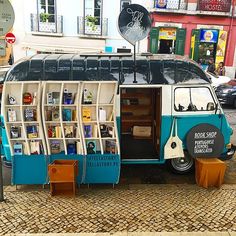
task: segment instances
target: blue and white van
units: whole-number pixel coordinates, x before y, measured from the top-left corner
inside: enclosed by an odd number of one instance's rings
[[[174,172],[183,174],[188,172],[194,167],[194,157],[190,149],[193,142],[190,132],[195,130],[195,136],[207,139],[206,135],[218,131],[221,138],[220,150],[215,157],[227,160],[233,156],[234,152],[231,148],[230,138],[232,131],[208,78],[202,69],[193,61],[181,56],[173,55],[138,55],[135,69],[132,54],[123,55],[119,54],[102,55],[38,54],[29,58],[24,59],[12,66],[5,77],[5,81],[79,81],[83,82],[90,81],[113,81],[117,84],[115,113],[119,136],[119,158],[122,169],[122,164],[161,164],[168,162]],[[184,157],[169,159],[165,158],[164,148],[169,138],[174,120],[176,125],[177,135],[181,139],[184,152]],[[11,161],[8,149],[8,141],[5,137],[3,142],[6,158]],[[208,156],[202,148],[197,156]],[[195,141],[203,147],[207,142],[203,141]],[[207,148],[210,154],[214,153],[214,150]],[[208,144],[216,142],[216,140],[210,140]],[[209,128],[214,128],[211,133]],[[197,131],[199,126],[199,134]]]

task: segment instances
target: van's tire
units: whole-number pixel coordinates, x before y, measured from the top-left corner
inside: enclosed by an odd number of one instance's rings
[[[172,172],[176,174],[182,175],[187,174],[193,172],[194,168],[194,163],[195,163],[193,158],[189,155],[189,153],[185,151],[185,157],[183,158],[176,158],[167,160],[167,165],[168,167],[171,171]]]

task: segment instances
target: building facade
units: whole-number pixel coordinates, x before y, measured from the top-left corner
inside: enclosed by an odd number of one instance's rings
[[[216,65],[220,62],[224,62],[226,69],[226,74],[234,79],[236,62],[236,18],[235,1],[227,0],[222,1],[218,0],[156,0],[152,2],[154,7],[150,10],[153,21],[152,30],[151,30],[148,44],[150,52],[155,53],[173,53],[188,56],[198,62],[204,67],[206,67],[210,58],[213,58]]]
[[[15,11],[15,22],[13,28],[13,32],[16,37],[16,41],[13,47],[13,53],[15,61],[25,56],[30,56],[36,53],[86,53],[109,52],[116,52],[122,49],[133,50],[133,46],[123,39],[118,32],[117,22],[120,11],[128,4],[135,3],[148,6],[150,11],[152,4],[152,0],[147,1],[143,0],[137,0],[132,2],[131,0],[68,0],[65,5],[65,0],[12,0],[11,2]],[[147,38],[138,44],[139,52],[147,51]]]

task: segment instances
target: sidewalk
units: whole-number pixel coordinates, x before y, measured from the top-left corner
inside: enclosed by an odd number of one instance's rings
[[[154,235],[194,235],[192,232],[203,232],[195,235],[236,235],[236,227],[236,185],[223,185],[220,189],[214,188],[206,189],[193,185],[182,184],[182,185],[143,185],[128,185],[116,186],[113,190],[112,185],[100,186],[92,186],[89,189],[85,186],[79,190],[75,198],[68,196],[59,196],[51,197],[48,189],[43,189],[38,187],[34,189],[29,189],[23,186],[18,190],[11,186],[5,187],[5,194],[6,202],[0,203],[1,210],[0,213],[0,234],[39,233],[38,235],[48,233],[61,233],[61,235],[67,235],[67,233],[98,233],[97,236],[101,233],[111,233],[122,232],[121,236],[125,235],[136,236],[153,235],[154,232],[176,232],[179,234],[161,233]],[[214,234],[207,234],[207,232],[213,232]],[[177,232],[187,232],[180,234]]]
[[[235,236],[236,234],[235,232],[217,232],[219,233],[213,232],[182,232],[178,233],[172,232],[157,232],[153,233],[149,232],[138,232],[136,233],[125,232],[121,233],[113,233],[115,234],[107,233],[78,233],[56,234],[52,233],[46,234],[15,234],[13,235],[20,236],[46,236],[44,235],[51,236]]]

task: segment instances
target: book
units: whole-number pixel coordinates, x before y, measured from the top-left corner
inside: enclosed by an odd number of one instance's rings
[[[60,92],[52,92],[52,98],[53,104],[59,104],[60,102]]]
[[[10,134],[11,138],[20,138],[21,136],[21,127],[17,126],[11,126],[10,129]]]
[[[74,127],[72,126],[64,126],[64,130],[65,138],[73,138],[74,136]]]
[[[32,94],[28,92],[25,92],[23,95],[23,103],[24,105],[28,105],[32,104],[33,98]]]
[[[93,96],[92,92],[90,91],[86,88],[85,88],[83,92],[83,103],[86,104],[92,104]]]
[[[82,112],[82,117],[83,121],[87,122],[85,121],[91,121],[91,109],[86,107],[83,107]]]
[[[72,121],[72,110],[70,109],[66,109],[68,108],[62,110],[63,121]]]
[[[101,136],[102,138],[107,137],[113,137],[114,135],[114,131],[113,127],[108,125],[102,124],[100,124],[100,130]]]
[[[8,110],[8,121],[11,122],[17,121],[16,120],[16,111],[10,108]]]
[[[47,104],[53,104],[53,102],[52,93],[50,92],[48,93],[47,94]]]
[[[27,137],[30,139],[39,137],[38,136],[38,127],[35,125],[31,125],[26,127]]]
[[[53,154],[61,153],[60,152],[60,141],[58,140],[51,140],[50,145],[52,155]]]
[[[105,153],[110,154],[115,154],[116,152],[116,142],[112,140],[105,140]]]
[[[8,102],[10,105],[14,105],[17,104],[15,96],[8,94]]]
[[[98,134],[98,131],[97,126],[95,123],[93,126],[92,136],[95,138],[97,138]]]
[[[45,115],[46,121],[52,121],[52,110],[53,109],[49,108],[45,110]]]
[[[84,134],[85,138],[89,138],[92,137],[92,125],[84,125]]]
[[[59,121],[60,120],[59,107],[53,107],[52,110],[52,121]]]
[[[65,91],[64,89],[63,98],[63,104],[73,104],[73,94],[69,92],[65,92]]]
[[[67,146],[67,154],[70,155],[76,154],[76,147],[75,143],[68,143]]]
[[[99,108],[99,121],[106,121],[106,110],[102,109],[104,108]]]
[[[31,141],[30,144],[30,152],[32,155],[36,155],[40,154],[40,142],[38,141]]]
[[[86,146],[87,154],[96,154],[96,141],[88,140],[90,141],[86,141]]]
[[[14,155],[23,155],[23,144],[21,143],[16,143],[13,145]]]
[[[80,141],[77,141],[76,144],[76,148],[77,154],[83,154],[83,150],[82,145]]]
[[[27,107],[24,111],[24,117],[25,121],[37,121],[37,113],[36,109],[28,108]]]

